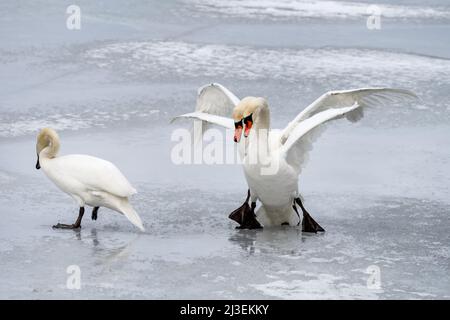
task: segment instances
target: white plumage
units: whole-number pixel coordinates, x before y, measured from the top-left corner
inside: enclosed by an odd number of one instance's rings
[[[253,127],[248,138],[240,140],[240,149],[245,148],[245,152],[241,152],[246,180],[250,190],[252,203],[259,199],[262,205],[257,213],[259,221],[265,225],[277,225],[287,222],[295,224],[297,217],[292,206],[294,200],[300,196],[298,189],[298,177],[306,161],[308,153],[312,148],[313,142],[321,132],[326,122],[344,117],[353,122],[357,121],[363,117],[364,108],[398,101],[402,99],[416,97],[414,93],[404,90],[385,88],[365,88],[353,90],[331,91],[324,94],[298,114],[282,131],[270,129],[270,114],[267,103],[261,98],[248,97],[240,100],[222,85],[214,83],[203,87],[199,91],[196,112],[182,115],[178,117],[196,119],[228,128],[234,128],[234,122],[239,121],[243,118],[252,115],[253,119]],[[267,163],[276,164],[277,171],[273,172],[267,171]],[[252,157],[258,161],[251,161]],[[233,114],[234,119],[230,118]]]
[[[59,138],[55,131],[46,127],[40,133],[38,137],[37,147],[38,161],[37,168],[41,168],[51,181],[55,183],[60,189],[76,200],[81,209],[86,205],[94,207],[106,207],[121,213],[125,215],[132,223],[140,229],[144,230],[142,222],[139,216],[132,207],[129,202],[128,198],[137,192],[116,166],[110,162],[105,160],[87,155],[76,155],[56,156],[59,149]]]

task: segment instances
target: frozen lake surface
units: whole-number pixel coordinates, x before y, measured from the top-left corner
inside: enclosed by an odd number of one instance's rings
[[[95,3],[80,0],[82,30],[66,30],[65,3],[42,1],[3,1],[0,5],[0,177],[0,298],[25,299],[167,298],[322,299],[450,299],[450,103],[450,7],[446,1],[380,1],[382,30],[367,30],[367,1],[329,2],[325,8],[322,1],[263,1],[230,1],[218,0],[126,2],[114,1]],[[369,109],[360,123],[333,122],[316,143],[300,180],[300,189],[311,214],[327,231],[323,234],[304,234],[296,227],[278,227],[255,231],[236,230],[227,215],[244,201],[247,190],[242,170],[238,165],[176,165],[171,162],[172,132],[179,127],[190,128],[190,122],[168,123],[173,116],[194,110],[197,87],[212,81],[222,83],[239,96],[260,95],[269,98],[274,128],[282,128],[301,110],[326,90],[373,86],[390,86],[414,90],[421,101]],[[75,203],[35,168],[35,137],[40,128],[48,126],[58,129],[62,142],[61,154],[86,153],[113,161],[140,192],[131,200],[148,230],[142,234],[120,215],[102,207],[96,222],[86,213],[81,231],[53,230],[52,224],[74,222],[78,211]],[[67,289],[68,266],[77,265],[81,271],[81,290]],[[373,270],[379,270],[378,286],[369,285]]]

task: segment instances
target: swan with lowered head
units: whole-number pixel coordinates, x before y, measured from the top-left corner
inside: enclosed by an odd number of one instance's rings
[[[54,228],[71,229],[76,229],[81,227],[81,221],[85,211],[84,206],[88,205],[93,207],[92,215],[92,219],[96,220],[99,207],[106,207],[121,213],[127,217],[130,222],[143,231],[145,230],[139,216],[135,211],[129,202],[129,197],[137,192],[115,165],[105,160],[86,155],[74,155],[58,156],[58,152],[60,147],[60,142],[57,132],[50,128],[44,128],[38,134],[36,146],[37,158],[36,169],[42,169],[49,179],[54,183],[63,191],[71,196],[78,203],[79,209],[79,215],[75,223],[67,225],[58,223]]]
[[[299,225],[302,220],[302,230],[306,232],[325,231],[310,215],[303,205],[298,188],[298,178],[305,164],[308,152],[312,149],[312,142],[322,130],[324,123],[335,119],[346,118],[353,123],[362,118],[364,109],[378,104],[394,102],[406,98],[416,98],[415,94],[406,90],[386,88],[365,88],[352,90],[332,91],[325,93],[301,112],[282,130],[271,130],[270,125],[270,111],[265,98],[247,97],[241,100],[222,85],[215,83],[201,87],[198,91],[196,112],[181,115],[175,118],[190,118],[201,120],[204,128],[209,123],[235,130],[234,141],[239,144],[239,151],[243,164],[245,176],[249,189],[247,198],[243,205],[228,216],[240,224],[238,228],[251,229],[274,225]],[[300,206],[304,219],[300,219],[296,205]],[[261,202],[261,206],[255,214],[257,199]],[[245,139],[240,139],[243,132]],[[250,198],[252,205],[247,204]]]

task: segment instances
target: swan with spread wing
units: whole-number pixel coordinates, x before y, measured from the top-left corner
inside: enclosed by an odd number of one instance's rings
[[[252,229],[275,225],[298,225],[302,222],[302,232],[316,232],[324,230],[311,216],[305,208],[298,190],[298,180],[308,153],[312,148],[312,143],[326,123],[332,120],[345,118],[353,123],[362,118],[364,109],[377,105],[396,102],[406,99],[416,98],[415,94],[407,90],[386,88],[364,88],[352,90],[330,91],[321,96],[302,111],[282,130],[274,130],[270,128],[270,112],[266,99],[257,97],[238,98],[225,87],[217,83],[202,86],[198,91],[196,112],[181,115],[175,118],[190,118],[202,121],[204,130],[209,123],[235,130],[234,141],[239,144],[239,153],[242,161],[249,190],[246,200],[242,206],[231,213],[228,217],[238,223],[240,229]],[[255,213],[257,199],[262,204]],[[303,219],[299,215],[297,205],[302,209]]]

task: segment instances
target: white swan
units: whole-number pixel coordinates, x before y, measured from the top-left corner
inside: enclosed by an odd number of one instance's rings
[[[143,231],[145,230],[139,216],[132,207],[129,202],[128,197],[136,193],[136,191],[118,169],[115,165],[102,159],[86,155],[75,155],[57,156],[60,145],[60,141],[56,132],[50,128],[43,128],[37,136],[36,150],[38,158],[36,165],[36,169],[42,168],[47,177],[59,187],[63,191],[75,199],[79,206],[79,216],[74,224],[67,225],[58,223],[54,228],[75,229],[81,227],[81,222],[84,212],[84,205],[93,206],[92,219],[96,220],[99,207],[106,207],[123,214],[137,227]]]
[[[315,222],[303,206],[298,189],[298,178],[306,159],[308,151],[312,149],[312,141],[320,132],[321,124],[344,117],[353,122],[362,118],[364,108],[383,103],[393,102],[403,98],[414,98],[415,94],[406,90],[383,88],[368,88],[340,91],[331,91],[324,94],[301,112],[282,131],[270,130],[270,114],[268,104],[264,98],[247,97],[241,100],[220,84],[214,83],[200,88],[198,94],[196,112],[181,115],[175,118],[191,118],[218,125],[235,130],[234,140],[239,143],[239,150],[244,166],[244,171],[250,193],[243,205],[228,216],[239,223],[241,228],[261,228],[261,222],[264,226],[285,224],[298,225],[302,219],[302,230],[308,232],[324,231],[322,227]],[[303,210],[303,220],[298,214],[296,204]],[[262,205],[255,214],[254,210],[258,199]],[[251,197],[251,208],[247,203]],[[245,138],[241,140],[242,130]]]

